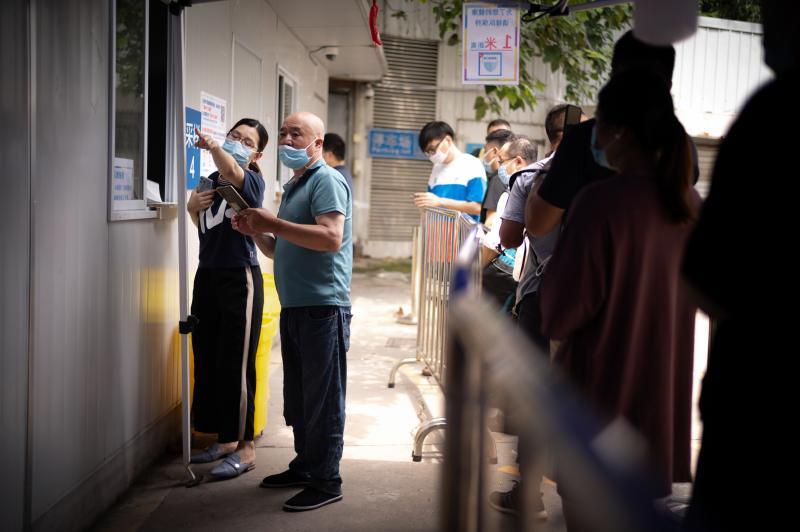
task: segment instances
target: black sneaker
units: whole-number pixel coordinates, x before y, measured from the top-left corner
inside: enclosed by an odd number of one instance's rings
[[[291,470],[287,470],[281,473],[268,476],[263,479],[260,484],[260,487],[265,488],[277,488],[302,487],[310,485],[311,480],[310,475],[298,473]]]
[[[515,516],[519,516],[521,507],[521,492],[519,487],[519,483],[515,481],[512,489],[507,492],[491,492],[489,499],[489,504],[495,509],[503,513]],[[545,509],[541,492],[533,504],[533,518],[538,521],[543,521],[547,519],[548,515]]]
[[[285,502],[283,509],[289,512],[298,512],[316,509],[321,507],[341,500],[343,496],[341,493],[337,495],[324,492],[312,487],[308,487]]]

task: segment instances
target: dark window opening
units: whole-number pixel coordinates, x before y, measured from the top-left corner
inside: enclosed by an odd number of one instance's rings
[[[148,151],[147,174],[149,180],[158,183],[161,197],[163,201],[171,201],[166,196],[166,155],[167,137],[168,51],[167,47],[168,37],[169,12],[167,5],[159,0],[151,0],[149,12],[148,99],[148,118],[147,145]]]

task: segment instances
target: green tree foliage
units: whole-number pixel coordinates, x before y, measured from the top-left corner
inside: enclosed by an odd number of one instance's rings
[[[759,0],[700,0],[699,5],[701,14],[713,17],[761,23],[761,6]],[[795,0],[786,0],[789,1],[797,1]]]
[[[566,100],[575,103],[594,98],[596,91],[609,69],[614,37],[629,27],[632,13],[629,4],[612,7],[583,11],[565,16],[545,16],[534,21],[521,23],[520,40],[520,55],[522,64],[529,65],[535,57],[539,57],[553,72],[560,71],[566,78]],[[545,88],[543,82],[535,77],[530,68],[520,68],[520,83],[516,86],[485,86],[483,96],[477,96],[474,105],[476,119],[480,120],[488,113],[501,114],[503,101],[512,110],[533,109],[537,103],[536,92],[541,92]],[[437,22],[440,36],[448,45],[457,46],[461,41],[460,30],[464,0],[416,0],[422,3],[430,3]],[[569,0],[570,4],[585,3],[585,0]],[[392,16],[403,16],[402,12],[395,12]],[[551,5],[556,2],[552,1],[545,4]]]
[[[122,93],[140,97],[144,95],[144,72],[145,4],[140,0],[124,0],[117,2],[116,21],[116,57],[117,87]]]

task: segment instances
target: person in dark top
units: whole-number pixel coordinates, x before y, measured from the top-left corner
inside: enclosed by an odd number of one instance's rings
[[[195,277],[191,313],[200,320],[192,334],[194,361],[194,392],[192,404],[192,418],[196,431],[218,434],[218,441],[192,458],[192,463],[205,463],[223,459],[210,473],[218,478],[232,478],[255,467],[254,431],[255,365],[263,306],[263,281],[253,239],[232,229],[231,220],[234,212],[216,188],[232,185],[250,207],[258,207],[263,203],[265,183],[257,164],[268,141],[267,131],[259,121],[246,118],[238,121],[228,133],[224,144],[220,145],[211,137],[198,132],[199,138],[196,145],[210,153],[218,170],[208,177],[213,181],[213,189],[203,192],[194,192],[187,204],[187,210],[197,228],[200,241],[199,264]]]
[[[700,207],[700,197],[691,185],[690,149],[687,134],[675,115],[667,83],[649,70],[637,69],[615,75],[599,93],[596,124],[592,138],[593,157],[598,164],[615,170],[615,176],[588,185],[576,196],[541,286],[542,333],[562,343],[551,357],[606,423],[621,417],[640,433],[647,447],[647,461],[653,480],[652,499],[670,496],[673,482],[690,482],[691,412],[695,307],[680,280],[682,253]],[[574,486],[559,482],[568,531],[585,530],[578,502],[570,497]]]
[[[342,137],[334,133],[325,133],[323,141],[323,158],[326,164],[339,172],[344,177],[347,184],[352,192],[352,176],[345,163],[346,151],[346,145]]]
[[[769,0],[762,3],[764,60],[777,76],[751,96],[721,144],[712,175],[711,188],[685,252],[683,272],[701,307],[715,322],[706,373],[703,379],[699,408],[704,429],[691,502],[686,519],[686,529],[692,532],[740,530],[785,530],[795,518],[796,497],[792,488],[779,488],[779,481],[792,483],[796,469],[796,441],[791,435],[792,419],[796,419],[795,312],[775,305],[777,294],[796,294],[796,266],[790,257],[795,225],[789,220],[796,194],[773,194],[768,184],[782,177],[796,178],[798,137],[791,114],[781,112],[781,107],[794,101],[800,93],[800,5],[796,2]],[[742,251],[748,242],[759,242],[759,253],[755,258]],[[752,154],[759,154],[758,164],[753,165]]]
[[[496,131],[503,130],[511,130],[511,124],[506,120],[501,118],[497,118],[492,120],[487,126],[486,134],[488,135]],[[485,147],[481,148],[474,149],[471,153],[473,156],[480,159],[483,153],[485,153]]]
[[[487,187],[487,191],[482,204],[480,221],[490,228],[497,209],[498,202],[503,193],[507,191],[508,187],[508,181],[498,178],[498,170],[500,165],[499,158],[500,151],[504,145],[512,140],[514,135],[510,129],[497,129],[487,134],[485,139],[484,152],[482,159],[483,165],[486,170],[488,183]]]
[[[503,129],[507,130],[511,130],[511,126],[509,122],[502,118],[498,118],[492,120],[487,126],[487,134]]]
[[[522,248],[521,252],[526,253],[518,287],[515,312],[518,323],[528,336],[544,353],[548,353],[549,339],[541,335],[541,317],[538,291],[547,263],[551,256],[559,234],[556,229],[546,236],[530,237],[525,233],[524,218],[524,211],[527,198],[545,178],[549,164],[559,147],[562,137],[567,105],[562,103],[549,110],[545,122],[545,128],[550,144],[550,148],[545,157],[529,167],[512,176],[508,203],[502,216],[502,225],[500,229],[501,244],[509,248],[517,248],[525,244],[528,248]]]
[[[526,207],[526,229],[531,235],[540,236],[550,233],[560,223],[572,200],[583,186],[613,176],[614,172],[599,166],[593,160],[590,146],[591,134],[596,122],[592,119],[576,125],[568,127],[549,171],[537,192],[529,195]],[[635,38],[632,31],[628,31],[615,44],[612,60],[611,78],[620,73],[635,68],[645,68],[661,76],[670,86],[675,62],[675,49],[671,46],[651,46]],[[692,143],[692,158],[694,169],[694,182],[699,176],[696,149]]]

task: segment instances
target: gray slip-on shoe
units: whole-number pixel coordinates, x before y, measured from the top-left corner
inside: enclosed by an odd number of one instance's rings
[[[237,477],[242,474],[255,468],[255,464],[251,462],[246,464],[241,462],[241,459],[238,453],[232,453],[225,457],[222,462],[212,469],[209,474],[219,479],[227,479]]]
[[[230,454],[229,452],[224,452],[220,451],[219,443],[214,443],[202,451],[201,452],[191,456],[190,463],[196,464],[201,463],[208,463],[216,461]]]

